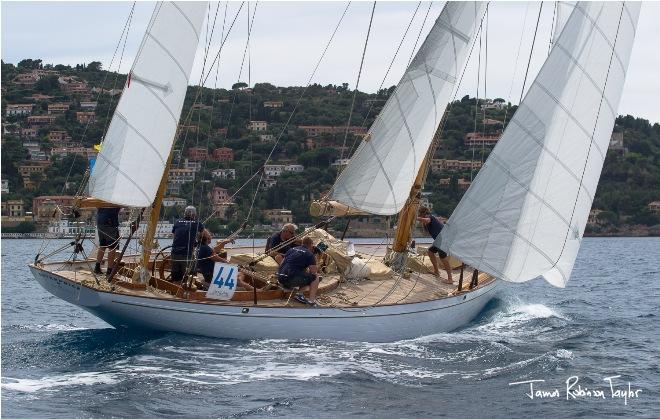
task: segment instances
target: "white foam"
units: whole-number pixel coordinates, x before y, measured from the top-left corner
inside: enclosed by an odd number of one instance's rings
[[[9,382],[4,382],[0,385],[4,389],[30,393],[46,389],[51,389],[57,387],[63,387],[84,385],[105,384],[114,384],[118,381],[114,374],[95,372],[71,374],[65,374],[58,376],[50,376],[39,379],[16,378],[4,377],[3,380],[9,380]]]

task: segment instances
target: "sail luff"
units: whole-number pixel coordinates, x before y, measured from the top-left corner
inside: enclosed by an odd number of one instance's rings
[[[90,179],[90,195],[94,198],[117,205],[136,207],[148,207],[153,203],[174,139],[190,77],[202,26],[206,13],[206,2],[161,2],[156,5],[147,29],[128,77],[121,97],[110,124]]]
[[[435,244],[470,265],[505,280],[519,282],[542,276],[553,285],[565,286],[574,264],[601,172],[621,95],[640,8],[639,3],[580,2],[576,5],[547,59],[498,143],[449,220]]]
[[[447,2],[443,10],[391,96],[370,129],[367,137],[363,140],[333,187],[329,198],[351,207],[373,214],[390,215],[398,213],[404,206],[446,108],[454,92],[470,48],[485,12],[487,2]]]

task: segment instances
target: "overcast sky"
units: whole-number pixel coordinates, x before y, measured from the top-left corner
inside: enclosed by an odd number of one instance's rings
[[[250,55],[239,78],[239,70],[247,38],[248,4],[244,5],[222,51],[217,86],[227,87],[239,80],[248,82],[248,60],[250,84],[268,82],[281,86],[305,85],[320,55],[347,4],[343,2],[274,2],[249,3],[250,14],[256,10],[250,44]],[[11,2],[3,1],[1,5],[2,17],[2,60],[15,63],[24,58],[41,58],[46,63],[74,64],[100,60],[107,69],[132,5],[128,2]],[[487,66],[486,83],[488,97],[502,97],[518,103],[540,2],[491,2],[486,43],[482,38],[482,72]],[[660,76],[660,55],[658,45],[660,37],[660,2],[644,2],[619,113],[636,115],[660,123]],[[378,2],[376,8],[359,89],[373,93],[380,85],[398,46],[419,2]],[[348,82],[352,89],[355,85],[373,2],[353,2],[313,81],[323,84]],[[421,32],[420,45],[445,2],[421,3],[395,62],[384,84],[390,86],[397,83],[410,58],[417,37]],[[120,71],[125,72],[130,65],[154,6],[153,2],[137,2]],[[545,1],[526,87],[530,85],[547,54],[554,4]],[[469,63],[458,97],[477,92],[478,45]],[[214,56],[218,49],[226,3],[220,4],[211,50]],[[239,9],[240,3],[232,1],[227,8],[227,27]],[[203,46],[200,45],[194,71],[198,78],[202,67]],[[218,3],[210,2],[210,15],[214,17]],[[482,74],[479,95],[484,96],[484,80]],[[214,86],[214,71],[207,85]],[[428,19],[421,27],[428,9]],[[117,60],[110,69],[117,70]],[[484,52],[488,44],[488,59]]]

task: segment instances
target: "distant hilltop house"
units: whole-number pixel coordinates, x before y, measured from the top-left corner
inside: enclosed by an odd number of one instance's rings
[[[92,94],[93,93],[100,93],[107,94],[111,96],[115,96],[121,94],[123,90],[124,89],[111,89],[109,90],[97,87],[95,87],[91,89]]]
[[[624,155],[627,151],[624,145],[624,137],[623,132],[613,132],[611,136],[610,141],[608,148],[611,150],[620,152]]]
[[[259,132],[262,131],[267,131],[268,127],[268,123],[265,121],[249,121],[248,128],[251,131]]]
[[[200,103],[194,103],[192,106],[192,110],[203,110],[212,111],[213,109],[213,107],[209,105],[207,105]]]
[[[345,158],[341,159],[338,159],[330,165],[332,166],[330,167],[342,168],[346,166],[347,166],[350,161],[350,158]]]
[[[45,95],[43,94],[38,93],[31,96],[30,97],[31,99],[37,101],[48,101],[54,99],[54,96]]]
[[[183,167],[187,169],[193,170],[194,172],[198,172],[201,170],[202,166],[202,162],[200,161],[194,161],[187,159],[185,159],[183,163]]]
[[[191,147],[188,151],[188,156],[190,160],[195,161],[204,161],[208,159],[208,149],[204,147]]]
[[[494,100],[486,100],[485,103],[481,104],[480,107],[482,111],[487,110],[502,110],[506,109],[508,105],[507,104],[504,100],[500,99],[496,99]]]
[[[76,112],[76,118],[79,123],[84,124],[88,123],[92,123],[96,121],[96,116],[95,112]]]
[[[657,215],[658,214],[660,214],[660,201],[653,201],[648,204],[648,208],[650,212]]]
[[[229,162],[233,161],[234,157],[234,153],[232,149],[230,148],[225,147],[222,147],[214,149],[212,155],[214,160],[222,162]]]
[[[7,104],[5,115],[8,116],[22,116],[31,115],[34,105],[32,104]]]
[[[90,91],[85,81],[82,81],[73,76],[63,76],[58,78],[58,82],[62,91],[69,93],[89,93]]]
[[[457,181],[458,188],[462,190],[467,190],[471,184],[471,181],[461,178],[460,177]],[[440,187],[443,188],[447,188],[450,186],[451,180],[450,178],[441,178],[439,182]]]
[[[56,121],[57,117],[53,115],[40,115],[36,116],[28,116],[27,121],[28,125],[33,126],[46,126],[51,125]]]
[[[236,178],[236,173],[235,169],[231,168],[224,169],[222,168],[218,168],[220,169],[216,169],[211,172],[212,177],[220,179],[232,179],[232,180]]]
[[[25,87],[32,87],[37,83],[41,76],[31,73],[23,73],[17,75],[12,81],[13,84],[19,85]]]
[[[283,165],[279,164],[268,164],[264,166],[264,174],[269,177],[276,177],[280,176],[283,172],[294,172],[298,173],[304,171],[304,166],[296,164]]]
[[[58,143],[62,143],[70,141],[71,141],[72,137],[67,133],[69,132],[65,131],[54,130],[49,132],[48,137],[50,141]]]
[[[164,197],[162,201],[163,208],[164,207],[184,207],[188,204],[187,203],[186,199],[178,197]]]
[[[480,161],[466,160],[435,159],[432,159],[431,164],[431,170],[433,173],[445,171],[458,171],[478,169],[481,168],[482,164]]]
[[[94,111],[97,107],[97,102],[95,101],[83,101],[85,102],[80,102],[80,108],[84,111]]]
[[[464,142],[466,147],[471,148],[490,147],[494,147],[497,143],[501,136],[499,135],[486,135],[482,133],[478,132],[471,132],[466,135]]]
[[[22,128],[20,129],[20,133],[21,137],[28,138],[34,138],[36,137],[38,133],[38,129],[34,128],[28,128]]]
[[[70,107],[70,103],[51,103],[53,104],[48,104],[48,113],[49,115],[56,114],[64,114],[68,111]]]
[[[311,137],[315,137],[324,134],[341,134],[346,132],[347,128],[344,126],[333,126],[311,125],[301,125],[297,128],[304,130],[306,134]],[[348,132],[354,135],[363,136],[367,134],[367,130],[365,127],[355,126],[348,126]]]
[[[9,193],[9,181],[6,179],[2,179],[1,182],[1,193]]]
[[[232,200],[227,189],[221,187],[215,186],[207,195],[209,201],[214,205],[224,203],[228,203]]]
[[[273,226],[280,228],[285,224],[293,222],[293,215],[291,210],[285,209],[269,209],[263,210],[263,214],[265,219],[269,220]]]
[[[262,105],[266,108],[282,108],[283,106],[283,101],[264,101]]]

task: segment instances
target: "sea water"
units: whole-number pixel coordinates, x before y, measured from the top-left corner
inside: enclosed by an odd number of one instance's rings
[[[462,330],[391,343],[354,343],[312,340],[266,340],[236,341],[166,333],[140,333],[114,329],[83,310],[57,299],[38,286],[28,269],[41,240],[2,240],[2,416],[7,417],[133,417],[156,416],[216,417],[239,416],[336,417],[353,415],[385,417],[415,416],[478,417],[528,416],[540,413],[555,416],[592,416],[615,415],[660,417],[660,238],[585,238],[568,287],[559,290],[539,280],[524,284],[507,284],[472,323]],[[50,246],[63,245],[67,241],[57,241]]]

